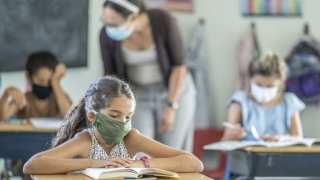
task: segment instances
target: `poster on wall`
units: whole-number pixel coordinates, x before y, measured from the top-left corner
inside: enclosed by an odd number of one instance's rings
[[[300,16],[302,15],[301,0],[240,0],[241,12],[243,16]]]
[[[144,0],[145,4],[146,4],[147,8],[160,8],[165,9],[171,11],[177,12],[192,13],[194,10],[194,4],[193,0]]]

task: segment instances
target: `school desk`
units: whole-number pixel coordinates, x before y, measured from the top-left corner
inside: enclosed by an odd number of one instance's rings
[[[92,179],[84,175],[80,174],[63,174],[61,175],[33,175],[32,178],[34,180],[72,180],[92,180]],[[199,173],[178,173],[180,177],[181,178],[177,178],[177,179],[186,180],[212,180],[212,179],[206,176]],[[165,180],[169,180],[167,177],[166,179],[162,179]],[[158,178],[158,180],[160,180],[163,178]],[[171,180],[175,180],[176,178],[175,178]]]
[[[233,173],[248,177],[253,180],[256,177],[296,177],[313,178],[320,179],[320,145],[316,145],[311,147],[303,146],[297,146],[276,148],[260,147],[248,147],[243,149],[232,151],[230,153],[230,171]]]
[[[27,160],[33,155],[41,151],[48,149],[50,146],[51,141],[58,129],[44,129],[36,128],[29,124],[20,125],[16,124],[8,124],[0,123],[0,158],[18,159],[22,159]]]

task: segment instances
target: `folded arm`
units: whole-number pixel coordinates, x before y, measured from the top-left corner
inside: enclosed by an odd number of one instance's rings
[[[203,165],[201,161],[191,153],[186,152],[167,146],[156,141],[141,134],[136,130],[132,130],[127,137],[126,141],[126,145],[131,155],[135,155],[136,153],[141,152],[145,153],[152,157],[150,165],[153,168],[158,168],[171,171],[178,172],[201,172],[203,169]],[[142,165],[141,161],[139,164]]]

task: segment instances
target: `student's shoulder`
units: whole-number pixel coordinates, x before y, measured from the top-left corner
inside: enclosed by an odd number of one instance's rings
[[[136,129],[132,128],[129,132],[124,138],[124,140],[123,138],[125,145],[128,147],[137,145],[135,144],[140,141],[141,137],[140,138],[141,134],[138,129]]]
[[[138,138],[142,135],[138,129],[132,128],[126,136],[126,138],[133,139],[134,138]]]
[[[91,137],[89,133],[85,130],[82,131],[77,133],[73,138],[74,141],[85,143],[91,144]]]
[[[235,92],[231,97],[232,98],[247,98],[248,97],[247,92],[246,92],[242,90],[239,90]]]
[[[305,104],[302,102],[300,98],[295,95],[295,94],[290,92],[286,92],[285,94],[284,92],[284,99],[286,103],[289,107],[291,109],[294,111],[300,111],[304,109],[305,108]]]
[[[300,103],[298,104],[303,103],[300,99],[300,98],[295,95],[295,94],[290,92],[286,92],[285,94],[284,92],[284,100],[288,102],[289,103],[293,103],[295,104]]]
[[[294,93],[290,92],[285,92],[284,95],[285,99],[294,100],[300,100]]]
[[[127,144],[135,145],[139,142],[146,140],[146,136],[143,135],[143,133],[142,135],[138,129],[133,129],[135,128],[131,129],[129,133],[128,133],[124,139],[124,140],[126,143]]]
[[[227,106],[231,105],[233,103],[238,103],[242,104],[244,102],[248,100],[248,94],[244,91],[240,90],[238,91],[237,91],[229,98],[227,102]]]

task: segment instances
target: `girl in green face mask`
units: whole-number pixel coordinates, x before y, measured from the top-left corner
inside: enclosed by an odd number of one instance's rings
[[[55,139],[53,140],[52,149],[36,154],[25,164],[23,169],[25,174],[55,174],[76,171],[91,167],[146,167],[159,168],[171,171],[180,172],[201,172],[203,169],[203,163],[193,155],[189,153],[172,148],[162,144],[139,133],[139,131],[131,128],[131,119],[134,113],[136,102],[131,89],[128,84],[114,77],[107,76],[97,80],[92,84],[89,87],[80,103],[72,108],[67,116],[66,122],[60,129]],[[140,160],[136,160],[136,155],[141,152],[148,154],[150,158],[145,157]]]

